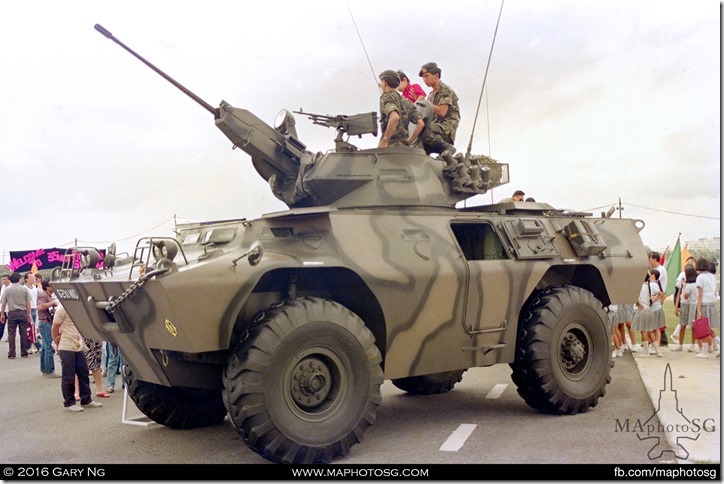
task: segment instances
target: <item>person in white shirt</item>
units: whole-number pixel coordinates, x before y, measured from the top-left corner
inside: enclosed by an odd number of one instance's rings
[[[666,294],[667,284],[667,273],[664,267],[660,263],[661,255],[656,251],[652,251],[649,256],[649,261],[650,269],[658,271],[659,275],[657,279],[663,293]],[[668,345],[668,340],[666,334],[666,322],[663,307],[659,306],[659,307],[654,314],[659,324],[657,335],[657,338],[660,345]]]
[[[2,276],[2,284],[0,287],[0,301],[2,298],[2,296],[5,291],[6,287],[7,287],[11,284],[10,279],[10,274],[6,274]],[[7,313],[4,320],[0,317],[0,341],[3,338],[5,330],[5,322],[7,319]]]
[[[657,280],[658,270],[652,270],[647,273],[639,295],[638,301],[636,302],[632,325],[633,329],[642,332],[643,350],[639,357],[649,357],[649,349],[650,345],[658,358],[663,356],[660,350],[657,334],[658,330],[658,320],[654,312],[659,308],[665,296]]]
[[[29,336],[29,340],[31,344],[30,353],[38,353],[40,349],[40,343],[37,337],[37,326],[38,322],[37,313],[37,305],[38,289],[35,283],[35,276],[32,272],[25,273],[25,285],[30,292],[31,298],[31,312],[32,320],[28,328]]]
[[[677,278],[675,286],[674,301],[675,305],[674,309],[675,315],[681,318],[681,292],[686,282],[686,268],[690,266],[695,267],[696,259],[690,255],[685,261],[684,268]],[[670,348],[671,351],[680,351],[682,348],[684,338],[680,338],[680,334],[684,326],[680,323],[679,323],[669,338],[679,347],[675,346]],[[692,337],[690,351],[694,351],[694,343],[693,332]],[[688,312],[686,316],[688,319]]]
[[[720,317],[716,307],[717,300],[715,275],[711,271],[711,267],[712,263],[706,259],[700,258],[696,264],[696,269],[698,273],[696,281],[698,292],[695,315],[695,320],[704,317],[708,318],[710,328],[720,328]],[[700,339],[699,343],[701,349],[699,357],[706,357],[709,353],[709,349],[718,349],[718,345],[713,341],[707,341],[702,344]]]

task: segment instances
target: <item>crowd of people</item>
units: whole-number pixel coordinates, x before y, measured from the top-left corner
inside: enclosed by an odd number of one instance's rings
[[[15,359],[17,355],[17,342],[19,338],[21,359],[33,354],[39,354],[39,367],[42,378],[59,378],[63,405],[68,411],[79,412],[87,408],[101,407],[102,403],[93,400],[90,382],[92,374],[95,387],[95,398],[107,398],[115,391],[116,379],[123,364],[122,355],[113,343],[97,341],[82,336],[57,297],[50,281],[30,272],[23,275],[16,272],[3,276],[0,292],[0,340],[2,340],[7,325],[8,359]],[[56,357],[60,363],[61,373],[56,372]],[[107,378],[105,390],[102,378]]]
[[[666,300],[667,273],[660,263],[661,258],[658,252],[652,251],[649,256],[649,269],[645,275],[638,299],[634,305],[612,305],[607,308],[611,325],[614,358],[623,356],[625,348],[643,359],[652,356],[663,357],[662,346],[668,346],[670,352],[684,351],[685,338],[687,331],[687,327],[691,327],[689,344],[685,351],[693,353],[696,358],[720,357],[720,339],[712,329],[720,327],[720,316],[717,308],[716,263],[702,257],[698,259],[690,257],[686,260],[684,269],[677,278],[673,297],[674,313],[678,320],[677,326],[668,339],[666,335],[666,320],[662,303]],[[636,332],[641,334],[641,346],[636,344]]]

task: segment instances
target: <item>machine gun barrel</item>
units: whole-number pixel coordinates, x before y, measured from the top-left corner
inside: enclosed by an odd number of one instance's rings
[[[157,67],[135,52],[114,36],[109,31],[99,24],[95,24],[94,28],[103,35],[119,45],[138,59],[160,75],[199,104],[214,115],[215,119],[219,117],[219,110],[213,107],[195,94],[179,83]]]

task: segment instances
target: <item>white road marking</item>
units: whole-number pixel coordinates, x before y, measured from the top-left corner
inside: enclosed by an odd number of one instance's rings
[[[499,398],[507,387],[509,385],[507,384],[496,384],[486,396],[485,398],[494,399]]]
[[[461,424],[447,439],[440,448],[441,451],[458,451],[477,426],[476,424]]]

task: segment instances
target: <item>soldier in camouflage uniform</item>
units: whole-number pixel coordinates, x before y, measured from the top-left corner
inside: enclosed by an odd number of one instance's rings
[[[430,62],[422,66],[419,73],[426,85],[434,90],[428,96],[428,100],[433,104],[433,120],[425,131],[422,141],[426,154],[448,151],[452,154],[456,150],[453,144],[455,139],[456,131],[460,121],[460,113],[457,94],[447,85],[441,82],[441,70],[435,62]]]
[[[399,76],[395,71],[385,70],[380,75],[380,87],[383,92],[380,98],[380,122],[383,135],[378,147],[407,145],[412,146],[419,146],[421,141],[419,137],[425,127],[422,115],[411,102],[396,92],[396,88],[399,83]],[[408,128],[410,124],[415,126],[408,138]]]
[[[403,116],[403,110],[401,100],[401,96],[397,93],[396,88],[400,82],[399,74],[392,70],[384,70],[379,76],[382,93],[380,97],[380,121],[382,136],[378,147],[398,146],[406,144],[407,136],[407,125]]]

